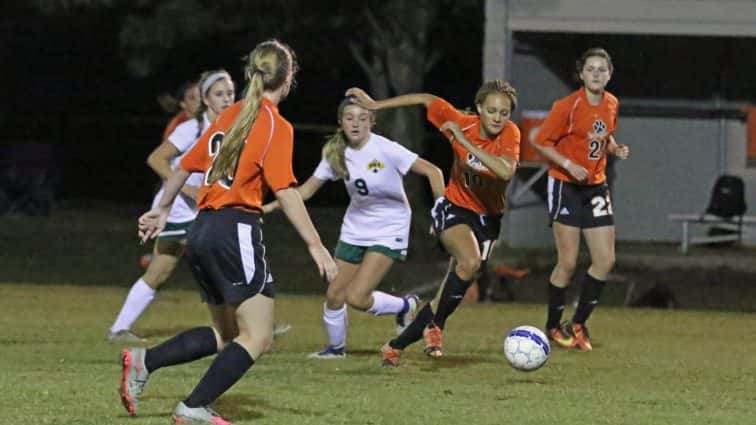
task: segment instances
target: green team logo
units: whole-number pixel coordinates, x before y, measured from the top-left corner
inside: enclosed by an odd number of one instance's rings
[[[377,174],[380,170],[384,168],[384,164],[383,164],[379,161],[377,159],[373,159],[367,166],[367,169],[372,172]]]

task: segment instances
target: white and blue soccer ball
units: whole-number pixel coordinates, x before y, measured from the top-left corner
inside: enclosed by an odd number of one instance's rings
[[[523,371],[532,371],[538,369],[546,363],[550,353],[550,345],[546,336],[540,329],[532,326],[518,326],[510,331],[504,341],[504,353],[508,361],[513,368]]]

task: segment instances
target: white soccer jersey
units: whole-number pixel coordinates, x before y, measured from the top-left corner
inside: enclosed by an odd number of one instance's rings
[[[201,134],[209,127],[210,123],[206,113],[203,117],[203,125],[201,129],[198,129],[198,123],[196,119],[191,119],[180,124],[169,136],[167,140],[176,147],[179,153],[171,162],[172,170],[177,167],[181,159],[195,144]],[[188,196],[180,192],[174,201],[169,214],[167,222],[178,223],[194,220],[198,212],[196,201]],[[202,185],[203,177],[203,173],[191,173],[185,184],[198,187]],[[156,194],[152,204],[152,208],[156,207],[162,197],[165,187],[161,187],[160,191]]]
[[[344,182],[350,198],[350,203],[344,217],[340,238],[344,242],[359,246],[382,245],[392,249],[406,249],[408,245],[411,211],[403,186],[403,177],[409,170],[419,156],[397,143],[378,135],[371,133],[369,139],[359,151],[347,146],[345,153],[346,164],[350,177],[349,181]],[[313,175],[322,180],[339,180],[328,161],[322,159]]]

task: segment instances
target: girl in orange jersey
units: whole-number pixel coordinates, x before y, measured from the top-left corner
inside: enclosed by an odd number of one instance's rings
[[[176,92],[176,99],[167,93],[158,97],[158,102],[164,110],[170,113],[174,112],[177,105],[180,109],[166,126],[161,141],[165,141],[180,124],[193,118],[196,114],[202,103],[199,86],[197,81],[190,81],[182,84]]]
[[[158,290],[174,271],[185,250],[188,230],[197,214],[197,207],[195,200],[203,177],[201,173],[192,173],[171,207],[165,228],[157,237],[154,244],[152,257],[143,275],[133,284],[115,321],[108,332],[109,342],[128,343],[146,342],[130,329],[155,298]],[[202,101],[201,106],[195,110],[194,120],[184,122],[178,126],[167,137],[148,157],[147,163],[162,180],[166,180],[182,158],[196,143],[205,129],[217,118],[219,114],[233,103],[235,98],[234,83],[226,70],[204,71],[199,82]],[[162,197],[163,188],[154,196],[153,205],[157,204]]]
[[[484,83],[474,97],[478,115],[468,115],[459,111],[442,98],[426,93],[408,94],[376,102],[360,89],[352,88],[346,94],[356,96],[358,104],[370,110],[420,104],[427,108],[427,118],[449,138],[454,154],[454,162],[449,183],[443,196],[437,199],[432,210],[434,232],[451,255],[449,270],[434,300],[423,307],[414,320],[400,335],[381,347],[383,365],[389,367],[397,366],[401,350],[421,338],[425,339],[425,353],[433,358],[442,356],[442,333],[446,320],[460,303],[466,291],[489,256],[499,235],[501,216],[505,209],[505,193],[507,182],[515,173],[519,157],[520,131],[509,119],[517,101],[515,89],[506,82],[497,80]]]
[[[269,40],[257,45],[248,58],[246,76],[249,82],[244,100],[233,105],[221,114],[184,158],[166,183],[164,196],[155,208],[139,218],[139,233],[143,240],[155,237],[165,226],[169,206],[191,172],[204,172],[204,180],[198,196],[199,213],[188,238],[188,259],[199,281],[202,298],[207,302],[213,321],[212,326],[195,328],[184,332],[158,346],[146,350],[138,348],[123,350],[122,357],[121,399],[130,414],[135,414],[137,399],[151,373],[162,367],[184,363],[217,353],[216,358],[191,394],[177,405],[173,413],[173,423],[229,424],[208,406],[242,377],[264,351],[272,339],[274,304],[274,283],[265,256],[260,217],[264,192],[273,191],[282,209],[305,242],[321,274],[331,281],[336,275],[336,265],[323,244],[308,215],[298,191],[292,170],[293,128],[279,113],[277,106],[289,93],[296,70],[295,55],[289,47],[275,40]]]
[[[550,277],[546,330],[550,339],[560,346],[566,348],[575,346],[584,351],[591,351],[592,347],[585,323],[598,301],[607,277],[615,262],[615,232],[612,205],[605,173],[607,153],[625,160],[629,154],[629,147],[616,143],[613,134],[616,129],[618,106],[617,98],[605,90],[613,71],[612,60],[603,48],[593,48],[586,51],[577,62],[577,76],[584,86],[575,92],[555,102],[552,109],[532,144],[542,155],[551,161],[548,185],[548,205],[558,257],[557,263]],[[574,272],[578,256],[581,234],[585,239],[591,258],[591,265],[584,277],[583,286],[578,306],[570,323],[560,324],[565,304],[565,294]]]

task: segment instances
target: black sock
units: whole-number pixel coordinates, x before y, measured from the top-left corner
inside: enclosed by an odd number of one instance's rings
[[[602,290],[606,282],[596,279],[586,272],[584,277],[583,284],[578,306],[572,319],[573,323],[583,324],[587,321],[600,298]]]
[[[403,349],[422,338],[424,329],[431,321],[433,317],[433,313],[429,302],[419,311],[415,318],[399,336],[389,342],[389,346],[396,349]]]
[[[553,283],[549,282],[548,289],[548,314],[546,324],[546,330],[557,328],[559,327],[566,302],[566,297],[567,287],[561,288],[554,285]]]
[[[203,377],[189,396],[183,401],[186,406],[191,408],[203,406],[207,406],[213,402],[240,379],[255,362],[246,349],[232,340],[217,356]]]
[[[217,343],[215,335],[211,327],[199,327],[191,329],[179,334],[157,346],[147,350],[145,356],[145,366],[150,373],[162,367],[180,364],[189,362],[217,353]]]
[[[471,284],[473,280],[463,280],[456,274],[455,270],[451,270],[446,279],[438,305],[437,310],[433,318],[433,323],[438,327],[443,329],[447,319],[456,309],[463,299],[467,290]]]

